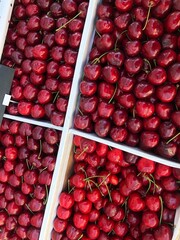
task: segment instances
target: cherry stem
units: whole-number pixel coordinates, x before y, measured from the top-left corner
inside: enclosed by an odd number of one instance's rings
[[[46,197],[43,202],[44,205],[46,205],[46,202],[47,204],[49,194],[48,187],[49,186],[45,185],[46,193]]]
[[[81,13],[81,11],[72,18],[64,24],[57,29],[56,28],[56,32],[62,29],[63,28],[65,28],[70,22],[78,17]]]
[[[34,213],[30,208],[27,203],[26,205],[25,203],[25,205],[30,212],[34,215]]]
[[[109,197],[110,202],[112,202],[111,194],[109,189],[106,183],[104,183],[107,189]]]
[[[178,133],[173,137],[166,142],[166,144],[168,144],[173,140],[180,135],[180,132]]]
[[[77,158],[78,158],[84,153],[87,151],[88,147],[87,147],[85,148],[84,148],[82,152],[79,154]]]
[[[54,104],[57,99],[59,95],[59,91],[57,92],[56,93],[56,94],[53,100],[53,102]]]
[[[22,175],[21,177],[21,183],[25,182],[24,181],[24,177]]]
[[[113,94],[111,98],[108,103],[111,103],[114,98],[115,95],[117,91],[117,84],[116,82],[116,86]]]
[[[75,188],[76,187],[72,187],[69,191],[68,193],[71,193]]]
[[[70,186],[70,180],[68,178],[67,186],[68,190],[68,194],[69,193],[71,189]]]
[[[156,68],[157,64],[155,59],[153,59],[154,66],[155,66]]]
[[[106,176],[97,175],[91,176],[86,178],[85,180],[87,180],[95,178],[101,178],[105,179],[111,174],[109,174]]]
[[[127,197],[124,202],[122,206],[124,206],[125,214],[125,215],[122,221],[123,223],[125,221],[127,214],[127,209],[128,211],[127,204],[128,197]]]
[[[76,146],[74,144],[73,149],[73,153],[76,153]]]
[[[148,181],[149,185],[148,183],[148,188],[146,192],[146,195],[148,193],[151,187],[151,181]]]
[[[107,52],[104,53],[98,57],[94,59],[91,63],[91,64],[95,64],[99,62],[101,58],[107,54],[109,53]]]
[[[148,61],[145,57],[144,60],[148,65],[151,72],[152,70],[152,68],[150,63],[149,60]]]
[[[115,44],[114,51],[117,51],[118,48],[117,47],[118,42],[120,38],[121,37],[117,38]],[[121,32],[120,36],[122,36],[125,32],[126,34],[127,30],[123,30],[125,31]]]
[[[161,196],[159,196],[160,201],[161,205],[160,217],[159,224],[160,225],[161,225],[163,212],[163,201]]]
[[[30,169],[30,165],[29,164],[28,159],[26,159],[26,164],[28,169]]]
[[[94,181],[90,179],[86,182],[90,183],[91,182],[97,187],[100,192],[103,197],[104,195],[100,189],[97,183]],[[91,192],[92,190],[90,186]]]
[[[38,159],[42,158],[41,157],[42,149],[42,143],[40,138],[39,142],[40,144],[39,154],[38,155]]]
[[[136,110],[135,112],[135,106],[132,110],[132,114],[134,119],[136,116],[136,112],[135,114]]]
[[[111,151],[112,149],[112,147],[110,146],[108,146]]]
[[[81,238],[85,235],[82,234],[78,239],[78,240],[83,239]]]
[[[142,30],[144,31],[145,30],[149,19],[152,6],[153,5],[152,2],[150,2],[147,15],[145,24]]]
[[[40,170],[40,174],[41,173],[48,168],[46,167],[44,167],[44,168]]]
[[[82,116],[84,115],[82,111],[81,111],[79,107],[78,106],[78,110]]]
[[[101,37],[101,34],[96,30],[95,30],[98,36]]]
[[[103,183],[107,184],[105,183],[106,179],[112,174],[109,173],[108,175],[104,177],[103,175],[103,179],[99,185],[100,187]]]
[[[84,168],[80,168],[84,173],[87,179],[87,176],[88,178],[86,171],[85,172]]]

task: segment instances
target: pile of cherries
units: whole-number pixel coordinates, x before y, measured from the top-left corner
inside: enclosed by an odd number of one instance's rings
[[[75,148],[74,157],[74,173],[69,177],[67,190],[62,192],[59,197],[59,204],[57,210],[57,215],[54,221],[54,228],[51,235],[51,240],[118,240],[122,239],[127,240],[172,240],[175,211],[180,204],[179,182],[180,178],[180,170],[136,156],[94,141],[75,136],[74,139]]]
[[[98,7],[97,12],[98,19],[95,24],[96,32],[92,49],[89,55],[89,62],[85,65],[83,78],[80,84],[80,90],[81,96],[79,102],[79,108],[74,120],[74,124],[75,128],[89,132],[94,132],[100,137],[110,137],[113,141],[121,143],[122,142],[130,146],[137,146],[147,151],[152,151],[161,156],[167,158],[174,158],[180,160],[180,69],[180,0],[129,0],[125,1],[119,0],[103,0]]]
[[[19,240],[23,239],[38,240],[43,219],[44,212],[48,198],[48,193],[51,182],[56,159],[57,150],[60,139],[60,134],[55,130],[32,125],[27,123],[21,123],[17,121],[11,121],[4,118],[0,130],[0,239],[5,240]]]
[[[81,40],[83,28],[88,6],[88,1],[75,0],[65,0],[58,2],[51,0],[16,0],[11,19],[4,49],[2,64],[15,68],[15,75],[11,90],[12,99],[18,103],[11,103],[7,110],[11,114],[16,115],[20,114],[24,116],[30,116],[36,119],[40,119],[45,118],[51,121],[53,125],[63,126],[69,96],[79,47]]]

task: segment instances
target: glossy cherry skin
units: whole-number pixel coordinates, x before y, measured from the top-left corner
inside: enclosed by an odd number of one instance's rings
[[[148,21],[147,25],[145,29],[145,32],[148,37],[152,39],[155,39],[159,37],[163,34],[163,25],[160,21],[155,18],[150,18]]]
[[[142,47],[142,53],[144,56],[146,58],[150,60],[156,58],[159,53],[161,49],[161,47],[160,43],[156,40],[150,40],[146,42]]]

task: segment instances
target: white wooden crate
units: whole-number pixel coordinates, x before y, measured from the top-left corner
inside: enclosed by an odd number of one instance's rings
[[[79,50],[70,96],[65,121],[63,127],[59,127],[52,124],[48,122],[26,118],[19,116],[14,116],[7,114],[4,115],[5,118],[26,122],[33,124],[56,129],[62,131],[61,142],[59,146],[55,168],[49,194],[49,198],[47,203],[42,226],[39,240],[51,240],[51,232],[53,228],[53,221],[56,215],[56,209],[58,205],[58,198],[60,193],[65,185],[70,174],[72,169],[73,163],[72,149],[73,145],[73,136],[77,135],[100,142],[127,152],[130,152],[136,155],[147,158],[154,161],[176,168],[180,168],[180,163],[173,162],[143,151],[137,148],[130,147],[123,144],[119,144],[115,143],[108,139],[102,139],[94,134],[87,133],[77,130],[73,128],[73,119],[77,104],[79,92],[79,84],[82,78],[84,64],[88,61],[88,55],[91,49],[95,32],[94,28],[96,16],[96,9],[101,0],[90,0],[89,7],[83,32],[81,44]],[[4,44],[9,21],[11,14],[14,0],[0,0],[0,59],[2,54]],[[176,226],[172,240],[180,240],[180,208],[176,211],[175,222],[175,226]]]

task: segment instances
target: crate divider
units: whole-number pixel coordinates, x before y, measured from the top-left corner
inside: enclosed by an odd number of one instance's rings
[[[59,131],[63,131],[63,127],[54,125],[46,121],[38,120],[30,118],[23,117],[21,116],[17,116],[8,114],[4,114],[3,117],[9,119],[17,121],[25,122],[31,124],[40,126],[48,128],[51,128]]]
[[[91,133],[83,132],[79,130],[73,128],[69,130],[69,132],[75,135],[76,135],[93,140],[97,142],[103,143],[114,148],[120,149],[120,150],[131,153],[138,156],[146,158],[159,163],[164,164],[168,166],[176,168],[180,168],[180,163],[174,162],[170,160],[165,159],[161,157],[159,157],[151,153],[146,152],[135,147],[131,147],[121,143],[117,143],[112,141],[109,139],[105,138],[101,138],[96,135],[97,134]]]

